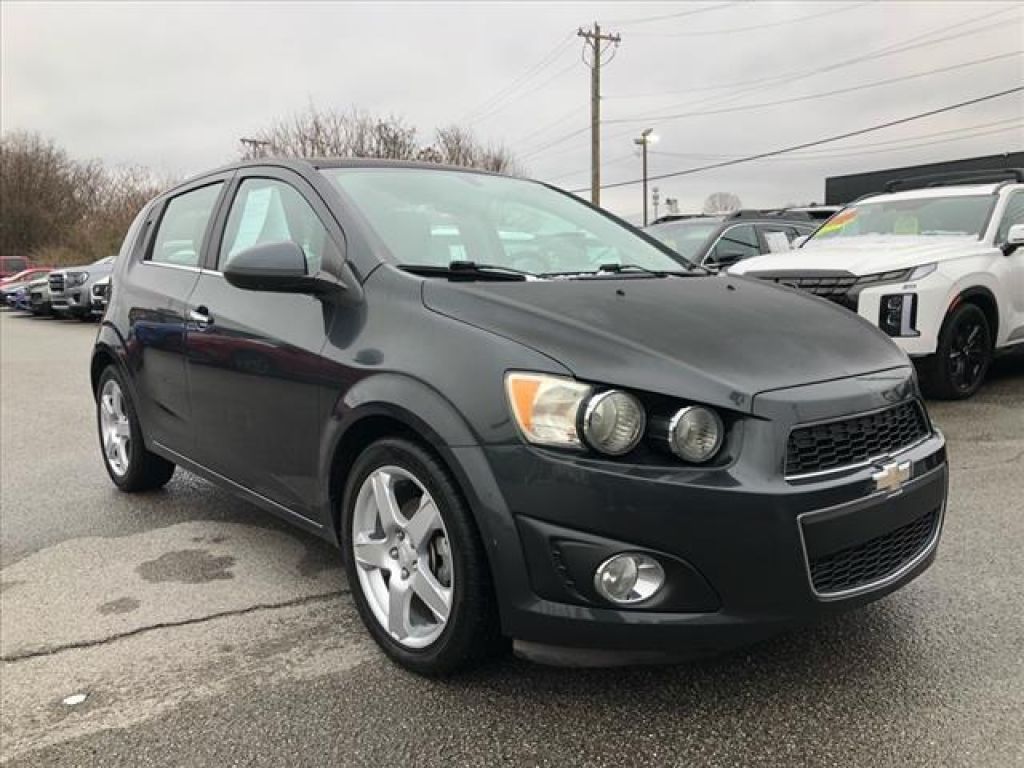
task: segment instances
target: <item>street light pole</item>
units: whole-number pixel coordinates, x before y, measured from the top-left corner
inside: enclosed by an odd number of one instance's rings
[[[648,200],[647,185],[648,173],[647,152],[649,143],[658,139],[653,134],[653,129],[649,128],[642,131],[641,136],[633,140],[635,144],[642,146],[642,167],[643,189],[643,226],[647,226],[648,222]]]

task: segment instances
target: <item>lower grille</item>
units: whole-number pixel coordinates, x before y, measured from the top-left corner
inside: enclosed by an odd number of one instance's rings
[[[935,534],[941,512],[937,509],[889,533],[828,555],[811,559],[809,565],[812,584],[817,594],[826,595],[844,592],[880,581],[897,571],[924,551]]]
[[[929,428],[920,404],[914,399],[889,408],[825,423],[793,428],[787,443],[785,474],[789,478],[807,474],[840,469],[900,451],[929,435]]]

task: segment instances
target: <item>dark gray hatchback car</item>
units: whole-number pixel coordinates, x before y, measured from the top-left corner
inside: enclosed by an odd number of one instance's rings
[[[676,657],[734,646],[886,595],[920,574],[934,558],[945,510],[947,475],[944,441],[928,420],[909,360],[880,331],[827,301],[756,281],[708,274],[615,217],[543,184],[460,169],[366,161],[263,161],[214,171],[171,190],[144,207],[125,238],[91,364],[101,448],[110,477],[124,492],[162,487],[180,465],[342,548],[354,601],[370,633],[390,656],[418,673],[447,673],[513,640],[519,654],[549,661]]]

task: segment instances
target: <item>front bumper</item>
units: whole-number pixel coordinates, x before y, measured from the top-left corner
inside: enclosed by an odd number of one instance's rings
[[[913,298],[914,308],[913,329],[906,335],[890,337],[898,346],[911,357],[923,357],[933,354],[938,346],[938,339],[943,322],[956,294],[953,280],[941,269],[916,282],[889,284],[866,288],[858,295],[857,314],[878,327],[884,297],[890,295],[902,295]]]
[[[874,601],[914,579],[931,564],[941,535],[948,485],[945,439],[928,425],[926,436],[879,459],[809,476],[784,478],[787,437],[791,429],[899,405],[918,396],[911,367],[901,367],[848,378],[762,393],[753,398],[752,413],[740,421],[736,455],[728,465],[710,468],[626,463],[517,444],[458,448],[453,451],[488,549],[501,610],[503,631],[536,658],[546,657],[538,648],[598,649],[673,657],[698,655],[743,645],[790,627]],[[660,560],[668,576],[667,586],[643,605],[621,609],[602,599],[593,588],[593,571],[607,556],[624,551],[640,551]],[[876,475],[893,461],[908,472],[899,488],[882,485]],[[868,577],[846,590],[864,572]]]
[[[903,586],[927,568],[935,554],[941,531],[948,481],[943,437],[937,434],[899,457],[912,465],[913,478],[895,495],[874,490],[875,467],[866,467],[843,478],[779,493],[770,488],[681,485],[665,479],[584,470],[578,463],[525,447],[492,449],[489,460],[499,473],[499,485],[512,482],[511,498],[532,592],[514,606],[508,626],[514,638],[533,645],[651,651],[670,656],[700,654],[745,644],[792,626],[873,601]],[[829,594],[816,589],[810,573],[811,565],[890,536],[930,514],[934,520],[924,543],[878,576],[848,592]],[[668,586],[644,608],[620,609],[601,600],[592,589],[593,568],[613,553],[635,550],[652,554],[668,567]],[[530,478],[528,485],[511,481],[511,475]]]

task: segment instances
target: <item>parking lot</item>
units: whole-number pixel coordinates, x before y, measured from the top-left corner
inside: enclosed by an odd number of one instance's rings
[[[980,395],[967,403],[933,403],[930,412],[949,440],[952,488],[944,536],[936,565],[911,586],[861,611],[719,658],[675,666],[604,670],[552,669],[509,658],[446,683],[417,678],[386,661],[359,623],[336,554],[329,546],[180,471],[162,493],[119,495],[107,478],[97,449],[87,364],[96,326],[4,312],[0,316],[2,359],[2,516],[0,522],[2,697],[0,761],[13,765],[746,765],[1024,765],[1024,500],[1024,358],[1002,359]],[[62,703],[75,693],[87,696],[77,705]]]

